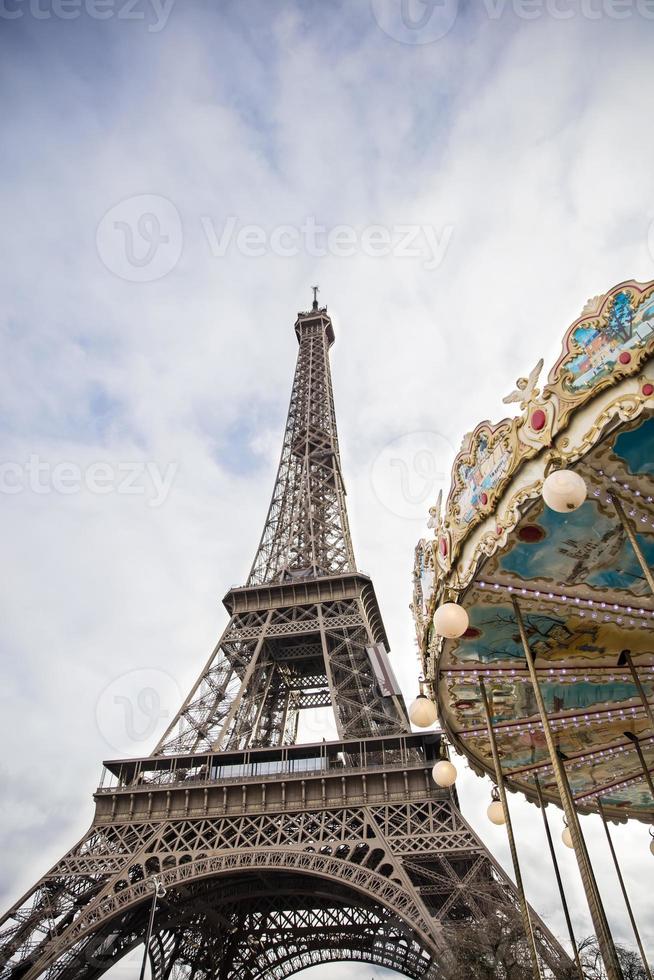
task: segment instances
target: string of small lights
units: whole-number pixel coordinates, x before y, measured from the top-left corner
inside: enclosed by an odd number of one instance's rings
[[[636,719],[641,717],[645,714],[643,706],[641,704],[620,708],[606,708],[591,712],[580,712],[572,716],[561,714],[549,716],[550,724],[553,730],[557,730],[574,726],[580,727],[584,726],[589,727],[598,722],[609,722],[619,719],[623,721]],[[542,728],[540,720],[533,718],[525,722],[505,721],[498,721],[493,724],[500,735],[505,732],[528,733],[540,732]],[[486,725],[479,725],[463,729],[458,734],[463,737],[467,737],[486,733]]]
[[[643,771],[626,779],[614,782],[607,786],[596,788],[586,793],[575,796],[575,801],[580,802],[583,800],[595,798],[604,794],[609,790],[613,791],[643,782]],[[654,768],[647,770],[654,775]]]
[[[519,595],[531,600],[546,603],[566,604],[570,608],[574,608],[580,618],[600,619],[605,622],[613,621],[620,625],[636,626],[647,629],[648,621],[654,620],[654,610],[617,603],[584,596],[570,596],[562,592],[531,589],[524,586],[516,587],[506,582],[485,580],[475,583],[479,589],[505,592],[510,595]]]
[[[536,668],[538,674],[546,680],[550,678],[559,682],[574,683],[583,681],[588,683],[593,682],[603,684],[619,681],[626,681],[632,684],[632,676],[628,670],[623,671],[611,665],[596,665],[586,668],[584,674],[580,673],[578,668],[560,667],[544,667]],[[527,668],[488,668],[458,667],[442,671],[445,677],[465,681],[483,679],[503,678],[524,683],[531,683]],[[650,675],[645,677],[646,682],[654,678],[654,665],[639,665],[638,670],[639,675]]]
[[[591,751],[579,756],[570,757],[566,762],[566,769],[569,770],[585,768],[590,763],[611,757],[622,753],[635,752],[635,748],[631,740]],[[536,773],[553,771],[553,767],[546,757],[540,762],[527,766],[505,771],[508,778],[523,775],[526,779],[534,778]],[[654,741],[654,735],[639,740],[641,746]]]

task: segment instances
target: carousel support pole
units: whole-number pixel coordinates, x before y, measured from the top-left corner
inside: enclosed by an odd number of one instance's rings
[[[514,595],[512,603],[536,701],[563,809],[571,835],[579,869],[596,935],[607,974],[608,980],[624,980],[605,912],[573,800],[564,766],[555,742],[536,672],[534,659],[529,643],[520,607]]]
[[[653,731],[654,733],[654,712],[645,691],[633,661],[630,650],[626,649],[621,652],[618,661],[618,666],[623,666],[626,664],[629,668],[634,684],[637,690]]]
[[[651,971],[645,953],[624,882],[611,836],[606,815],[600,797],[597,797],[598,809],[601,817],[609,847],[624,900],[643,965],[648,980],[653,980]]]
[[[647,783],[651,795],[654,801],[654,784],[651,773],[646,762],[643,751],[638,738],[633,732],[624,732],[624,735],[633,743],[641,765],[645,779]]]
[[[146,933],[144,950],[141,968],[139,976],[139,980],[144,980],[151,939],[153,930],[158,898],[164,897],[167,891],[156,875],[153,875],[151,880],[154,888],[154,892],[151,905]]]
[[[506,821],[507,832],[524,926],[530,952],[533,975],[536,980],[542,980],[531,919],[524,889],[506,793],[503,774],[494,730],[492,722],[492,716],[484,681],[480,677],[479,681],[482,700],[486,716],[487,727],[496,776],[496,781]]]
[[[636,534],[632,528],[625,514],[621,501],[617,495],[611,493],[609,496],[612,502],[619,520],[634,552],[650,590],[654,595],[654,576],[645,559],[645,557],[638,543]]]
[[[557,748],[557,754],[560,761],[562,778],[567,798],[574,813],[579,832],[580,840],[586,854],[588,865],[589,877],[597,895],[601,912],[604,917],[605,922],[608,922],[590,858],[588,852],[583,833],[578,818],[576,811],[575,802],[565,767],[565,757],[561,751]],[[612,947],[615,953],[615,948],[612,935],[607,924],[609,939]],[[621,965],[619,970],[622,971]]]
[[[554,870],[564,913],[575,962],[581,980],[584,980],[584,974],[580,959],[571,919],[561,876],[558,862],[554,848],[540,783],[536,775],[535,782],[539,805],[541,810],[544,826]]]

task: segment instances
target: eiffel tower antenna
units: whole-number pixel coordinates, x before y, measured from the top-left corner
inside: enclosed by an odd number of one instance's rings
[[[312,287],[313,294],[313,298],[312,311],[318,311],[318,305],[317,294],[319,291],[319,287],[320,286],[316,285]]]
[[[193,688],[149,757],[105,762],[92,825],[83,838],[14,905],[0,923],[0,980],[94,980],[145,940],[154,980],[261,980],[288,977],[310,965],[344,959],[376,964],[417,979],[442,980],[444,958],[453,953],[443,940],[443,927],[496,915],[519,917],[515,888],[459,813],[454,792],[436,787],[429,772],[442,751],[439,734],[412,734],[388,657],[388,642],[371,579],[357,570],[348,524],[329,363],[334,327],[314,288],[313,305],[295,320],[298,354],[277,476],[261,539],[245,586],[230,589],[223,600],[230,621]],[[298,744],[298,721],[303,710],[329,707],[334,713],[338,739]],[[541,957],[555,976],[561,976],[571,961],[532,912]]]

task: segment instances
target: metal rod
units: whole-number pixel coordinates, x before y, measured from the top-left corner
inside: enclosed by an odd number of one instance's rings
[[[653,731],[654,731],[654,713],[633,661],[630,650],[626,649],[621,652],[618,662],[619,667],[624,663],[628,665],[634,684],[636,687],[642,703],[647,714]]]
[[[519,900],[532,963],[532,969],[534,976],[538,980],[542,978],[529,909],[526,899],[513,831],[497,744],[492,722],[492,717],[487,694],[483,679],[479,679],[480,689],[486,717],[488,732],[496,775],[496,782],[506,821],[507,832],[518,892]]]
[[[150,911],[148,924],[145,941],[145,945],[139,980],[144,980],[148,954],[152,934],[157,902],[159,891],[159,884],[157,879],[153,877],[154,892]]]
[[[654,783],[650,769],[647,764],[644,755],[639,739],[634,733],[628,732],[624,732],[625,735],[632,743],[638,756],[647,784],[654,801]]]
[[[608,494],[613,504],[620,522],[634,552],[651,592],[654,594],[654,577],[645,559],[645,557],[638,543],[636,534],[633,530],[626,516],[621,502],[618,496],[614,494]]]
[[[537,776],[535,782],[538,799],[541,810],[544,826],[558,887],[567,927],[576,966],[581,980],[584,980],[584,975],[580,959],[571,919],[560,872],[559,866],[554,847],[546,811],[546,806],[542,794],[540,783]]]
[[[609,980],[624,980],[598,887],[595,879],[565,770],[554,739],[535,668],[534,659],[529,643],[520,607],[514,595],[512,601],[523,649],[529,670],[533,689],[563,809],[571,835],[582,881],[599,946]]]
[[[606,835],[607,840],[626,907],[647,978],[653,980],[649,964],[647,960],[640,936],[626,889],[611,836],[607,820],[600,797],[597,798],[598,808]]]
[[[652,729],[654,732],[654,713],[634,663],[629,649],[623,649],[618,660],[618,665],[627,664],[641,700],[647,714]],[[623,733],[632,743],[638,756],[641,767],[651,795],[654,801],[654,782],[649,768],[646,762],[640,741],[637,735],[631,732]],[[633,547],[637,547],[637,542]]]
[[[588,852],[587,847],[576,809],[576,801],[571,789],[561,750],[557,750],[557,754],[561,762],[561,773],[567,796],[572,806],[580,837],[588,862],[588,872],[599,900],[601,910],[606,920],[606,915],[590,858]],[[609,928],[609,937],[612,947],[615,948],[612,935]],[[623,971],[621,965],[619,970]]]

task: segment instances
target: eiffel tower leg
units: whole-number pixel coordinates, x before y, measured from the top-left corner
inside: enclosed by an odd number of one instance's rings
[[[142,865],[130,869],[132,851],[137,843],[142,847],[150,846],[156,834],[156,828],[151,824],[135,821],[130,824],[116,825],[93,825],[84,837],[27,893],[13,906],[0,922],[0,976],[21,976],[29,974],[32,963],[38,962],[45,951],[55,947],[59,936],[66,934],[80,911],[94,904],[121,875],[123,882],[147,873],[147,857]],[[91,942],[89,948],[93,957],[105,955],[100,949],[96,950]],[[125,936],[125,949],[130,948],[130,938]]]
[[[451,795],[443,793],[438,799],[412,803],[401,818],[395,805],[373,810],[384,827],[390,847],[401,859],[403,865],[429,913],[442,927],[455,922],[480,921],[493,916],[502,909],[519,920],[522,901],[515,886],[461,815]],[[529,908],[535,944],[541,958],[555,977],[568,975],[571,963],[566,953],[534,911]]]

